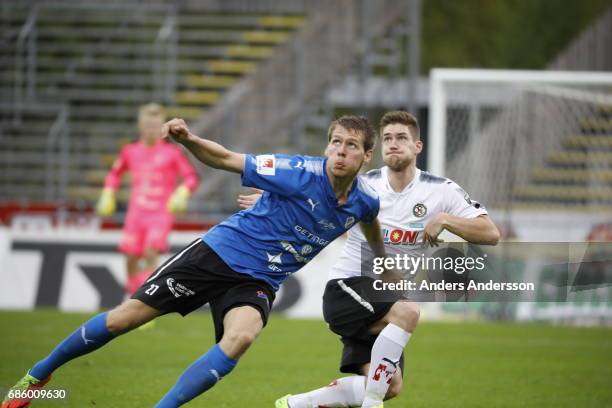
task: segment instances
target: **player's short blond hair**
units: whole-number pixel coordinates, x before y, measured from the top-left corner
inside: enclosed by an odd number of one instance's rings
[[[160,104],[154,103],[148,103],[140,106],[139,111],[139,118],[158,118],[162,121],[166,121],[166,116],[164,108]]]

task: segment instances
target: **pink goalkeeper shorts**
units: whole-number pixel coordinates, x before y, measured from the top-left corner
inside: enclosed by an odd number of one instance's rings
[[[166,212],[154,213],[136,213],[128,212],[123,230],[123,234],[119,249],[123,253],[131,255],[140,256],[144,254],[145,249],[151,248],[156,250],[160,253],[168,251],[168,237],[172,229],[174,221],[174,217],[170,214]]]

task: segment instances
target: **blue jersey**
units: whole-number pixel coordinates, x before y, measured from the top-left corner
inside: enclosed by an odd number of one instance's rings
[[[368,223],[376,218],[379,208],[378,196],[360,176],[353,183],[346,204],[339,205],[325,170],[326,159],[321,157],[278,155],[246,155],[242,182],[244,186],[265,190],[262,196],[252,208],[238,212],[214,227],[203,236],[203,240],[236,272],[247,274],[267,282],[275,289],[291,274],[300,269],[332,241],[360,221]]]

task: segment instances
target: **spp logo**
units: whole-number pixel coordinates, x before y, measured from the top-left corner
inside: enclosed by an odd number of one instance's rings
[[[385,244],[402,245],[412,245],[416,244],[419,231],[413,231],[409,230],[397,229],[390,230],[385,228],[383,231],[383,240]]]

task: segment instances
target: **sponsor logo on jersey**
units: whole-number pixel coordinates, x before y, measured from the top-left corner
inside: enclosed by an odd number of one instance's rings
[[[334,224],[331,222],[325,219],[323,219],[318,221],[318,225],[319,225],[324,229],[330,231],[328,230],[333,230],[336,228]]]
[[[275,159],[274,155],[259,155],[255,157],[257,166],[256,170],[258,174],[271,176],[275,175]]]
[[[417,203],[413,208],[413,212],[414,216],[421,218],[425,216],[427,213],[427,207],[422,203]]]
[[[195,295],[195,292],[189,289],[182,284],[181,283],[177,283],[174,278],[169,278],[165,281],[169,289],[173,295],[177,298],[183,296],[190,296]]]
[[[329,241],[322,238],[314,234],[305,228],[299,225],[295,225],[293,229],[302,235],[312,242],[322,246],[325,246],[329,244]]]
[[[402,245],[412,245],[416,244],[418,236],[419,231],[398,229],[394,229],[390,230],[385,228],[383,231],[383,241],[385,244]]]
[[[349,229],[355,222],[355,218],[351,216],[347,218],[344,225],[345,227],[345,229]]]
[[[313,248],[311,245],[305,244],[300,251],[302,255],[306,256],[307,255],[313,252]]]
[[[422,229],[424,229],[424,223],[418,222],[412,222],[408,224],[409,228]]]

